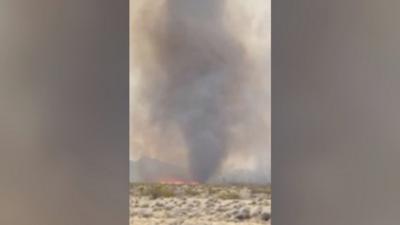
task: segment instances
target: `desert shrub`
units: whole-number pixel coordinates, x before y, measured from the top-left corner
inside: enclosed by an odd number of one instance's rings
[[[219,197],[221,199],[227,200],[230,199],[240,199],[240,195],[238,193],[234,192],[220,192]]]
[[[141,194],[146,192],[146,188],[143,186],[139,186],[141,187],[137,187],[139,188],[137,189],[140,194],[141,192]]]
[[[213,195],[219,192],[220,191],[216,188],[210,187],[208,189],[208,193],[211,195]]]
[[[175,195],[175,194],[168,186],[164,185],[154,185],[147,189],[147,195],[149,195],[152,199],[156,199],[161,197],[165,198],[174,197]]]
[[[192,188],[188,188],[185,190],[185,194],[189,196],[196,196],[200,194],[200,192],[196,190],[195,190]]]
[[[267,185],[269,186],[260,187],[256,187],[252,189],[252,193],[255,194],[266,194],[270,195],[271,193],[271,186]]]

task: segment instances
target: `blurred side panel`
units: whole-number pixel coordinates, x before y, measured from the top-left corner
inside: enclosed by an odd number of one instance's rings
[[[397,224],[399,220],[400,198],[400,121],[399,117],[400,107],[400,54],[399,1],[366,1],[348,0],[330,1],[308,0],[292,1],[281,0],[272,2],[272,129],[273,225],[335,225],[356,224],[371,225],[375,224],[386,225]]]
[[[109,225],[128,224],[128,205],[129,77],[129,0],[108,1],[104,0],[63,0],[59,1],[45,0],[2,0],[0,6],[0,224],[30,225],[35,224],[70,225],[84,224]]]

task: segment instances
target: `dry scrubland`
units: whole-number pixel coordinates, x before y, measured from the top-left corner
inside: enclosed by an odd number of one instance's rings
[[[271,190],[269,186],[218,185],[190,185],[182,184],[178,185],[166,184],[131,184],[130,191],[130,225],[231,225],[235,224],[252,225],[266,225],[271,223]]]

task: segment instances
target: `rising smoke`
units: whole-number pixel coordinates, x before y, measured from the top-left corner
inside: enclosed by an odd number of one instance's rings
[[[257,14],[262,20],[256,20],[253,15],[244,13],[243,6],[261,7],[261,9],[267,7],[266,1],[254,0],[243,3],[236,1],[194,0],[136,1],[132,2],[132,35],[131,42],[133,97],[131,112],[134,154],[150,154],[159,158],[166,158],[179,154],[179,149],[183,149],[192,178],[198,181],[205,181],[222,168],[227,159],[231,158],[238,163],[242,160],[253,157],[267,159],[269,152],[269,72],[266,9]],[[156,130],[159,135],[153,135]]]

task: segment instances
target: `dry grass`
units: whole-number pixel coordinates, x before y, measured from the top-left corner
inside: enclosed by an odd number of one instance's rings
[[[227,191],[229,192],[220,192],[218,195],[219,198],[225,200],[229,200],[240,199],[240,195],[238,193],[231,191]]]

